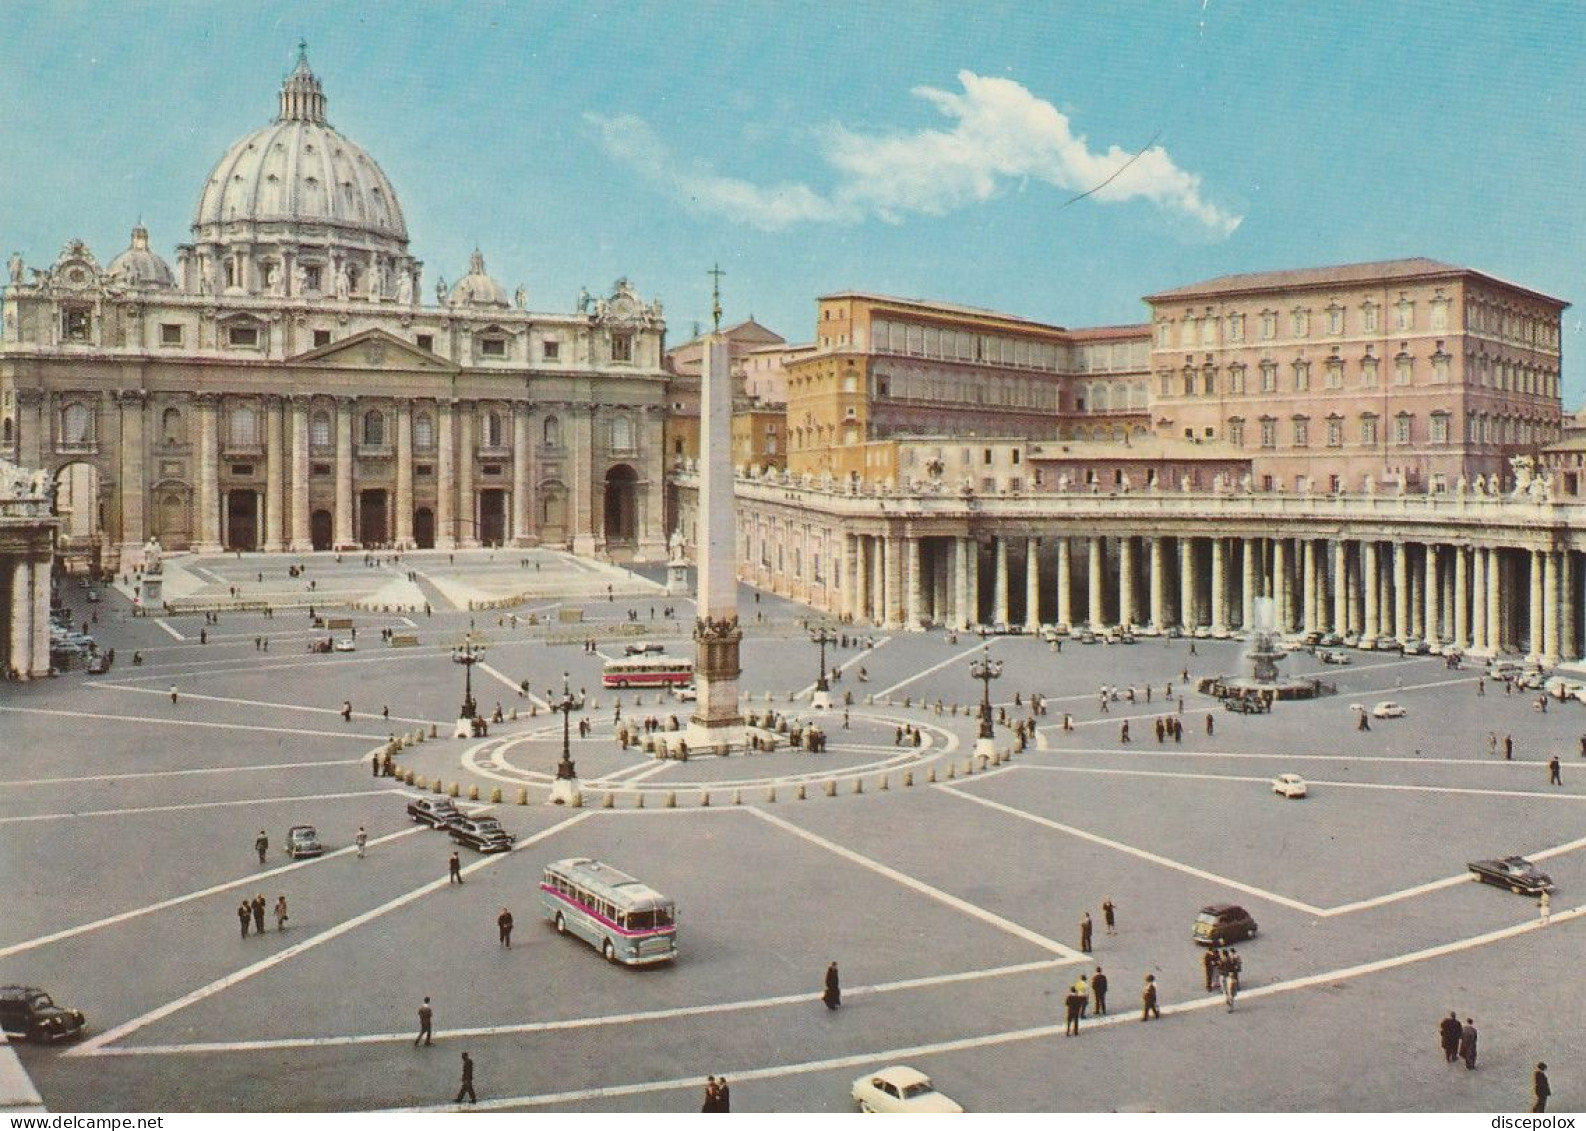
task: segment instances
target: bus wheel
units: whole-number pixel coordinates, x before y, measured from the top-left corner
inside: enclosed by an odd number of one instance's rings
[[[562,913],[558,912],[555,917],[554,924],[557,934],[566,935],[566,927],[564,917]]]
[[[604,941],[602,951],[606,960],[614,964],[616,961],[615,949],[612,942],[609,938]]]

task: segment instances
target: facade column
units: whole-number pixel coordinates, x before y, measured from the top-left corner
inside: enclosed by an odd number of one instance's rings
[[[336,402],[335,507],[333,549],[354,543],[353,508],[353,439],[352,416],[353,403],[351,398],[341,397]]]
[[[841,613],[844,621],[855,622],[861,617],[858,602],[859,593],[858,536],[844,532],[842,536],[842,566],[843,572]]]
[[[457,527],[454,517],[455,498],[456,452],[454,425],[454,401],[444,400],[438,404],[437,421],[437,453],[436,472],[437,490],[435,516],[436,549],[453,550],[457,544]],[[564,514],[564,524],[570,524],[571,516]]]
[[[883,628],[896,629],[902,627],[903,583],[903,555],[904,539],[889,535],[885,540]]]
[[[1471,551],[1468,547],[1454,546],[1453,551],[1454,592],[1452,621],[1453,629],[1453,644],[1460,649],[1471,648],[1469,609],[1470,595],[1469,562]]]
[[[1480,546],[1470,550],[1472,559],[1471,598],[1471,649],[1484,654],[1489,651],[1487,603],[1488,589],[1487,583],[1488,551]]]
[[[1032,536],[1026,538],[1026,601],[1025,625],[1027,632],[1033,634],[1038,633],[1040,628],[1040,616],[1039,560],[1040,540]]]
[[[411,403],[405,399],[397,403],[396,424],[396,450],[397,454],[393,533],[394,542],[400,548],[410,547],[413,541],[414,477]]]
[[[574,448],[569,462],[573,478],[572,486],[574,503],[573,552],[583,556],[593,556],[603,543],[603,528],[597,527],[593,455],[595,406],[591,404],[578,405],[572,414]],[[463,467],[460,477],[463,513],[469,521],[473,521],[477,506],[473,490],[473,450],[471,441],[463,445]],[[470,412],[464,417],[465,435],[471,437],[473,415],[476,406],[470,406]],[[478,532],[475,526],[471,532],[472,544],[477,545]],[[461,482],[461,475],[466,475],[466,482]]]
[[[530,517],[532,510],[529,470],[530,431],[527,405],[515,403],[512,407],[513,429],[512,498],[511,502],[510,537],[514,545],[523,546],[532,543]],[[656,534],[654,521],[645,521],[635,532],[638,539],[653,538]],[[639,493],[641,498],[649,496],[655,490],[653,479],[647,475],[650,482]],[[641,414],[639,428],[648,430],[649,414]],[[664,545],[668,532],[660,531],[659,535]],[[652,519],[647,512],[646,519]]]
[[[1179,537],[1180,574],[1180,620],[1181,626],[1187,634],[1192,633],[1198,622],[1196,603],[1197,593],[1197,581],[1195,569],[1194,538],[1190,537]]]
[[[1545,648],[1545,613],[1544,596],[1545,576],[1544,565],[1545,551],[1533,550],[1528,554],[1530,575],[1528,590],[1527,661],[1542,662]]]
[[[1559,590],[1559,552],[1555,550],[1546,550],[1542,552],[1543,576],[1543,662],[1550,666],[1557,664],[1561,654],[1561,636]]]
[[[1302,631],[1308,634],[1318,633],[1318,578],[1316,544],[1314,539],[1304,538],[1302,548],[1302,608],[1301,613]]]
[[[1489,647],[1495,654],[1503,649],[1502,618],[1503,607],[1502,598],[1502,554],[1500,548],[1491,547],[1486,550],[1486,564],[1485,577],[1487,594],[1486,607],[1486,633]]]
[[[1408,619],[1406,623],[1409,637],[1424,637],[1424,627],[1422,613],[1424,606],[1424,595],[1422,589],[1422,573],[1414,568],[1410,546],[1406,543],[1403,547],[1406,557],[1408,604]]]
[[[33,675],[47,677],[50,669],[50,594],[51,590],[50,563],[47,558],[34,558],[31,563],[31,606],[28,614],[32,636],[30,654]]]
[[[280,397],[270,397],[267,402],[265,416],[265,474],[263,538],[263,549],[267,552],[280,552],[284,547],[285,528],[284,521],[284,503],[283,412]]]
[[[1258,594],[1259,579],[1257,570],[1258,542],[1255,538],[1244,538],[1242,542],[1242,563],[1241,626],[1245,632],[1249,632],[1254,622],[1254,601]]]
[[[458,482],[457,516],[458,522],[458,546],[469,548],[479,546],[478,501],[474,485],[475,458],[475,432],[477,405],[473,403],[463,403],[458,412],[457,478]],[[587,479],[586,470],[580,463],[575,474]],[[574,414],[580,418],[584,414]]]
[[[994,538],[995,572],[994,609],[993,621],[997,624],[1007,624],[1009,619],[1009,578],[1007,544],[1007,538],[1000,534]]]
[[[1133,538],[1126,534],[1118,539],[1119,570],[1118,623],[1121,628],[1131,628],[1136,620],[1135,603],[1135,554]]]
[[[1164,633],[1167,627],[1165,609],[1165,548],[1163,539],[1160,535],[1149,538],[1150,556],[1150,607],[1149,612],[1152,629],[1159,634]]]
[[[1332,560],[1332,622],[1331,631],[1340,636],[1348,632],[1348,614],[1346,577],[1347,571],[1347,543],[1341,538],[1331,542]]]
[[[1087,568],[1088,604],[1088,620],[1092,631],[1101,631],[1104,622],[1102,564],[1103,558],[1103,540],[1100,535],[1089,538]]]
[[[1363,621],[1361,637],[1361,646],[1367,648],[1373,647],[1379,635],[1379,606],[1378,595],[1379,575],[1377,542],[1367,541],[1361,545],[1361,573],[1363,593]]]
[[[1438,547],[1433,543],[1427,543],[1424,548],[1425,558],[1423,587],[1424,601],[1424,626],[1423,638],[1434,653],[1441,650],[1440,610],[1441,596]]]
[[[1057,621],[1060,629],[1067,630],[1073,626],[1072,607],[1072,578],[1071,539],[1065,535],[1057,538]]]
[[[199,441],[198,446],[198,539],[194,549],[200,552],[215,553],[222,548],[220,540],[217,433],[217,398],[211,393],[198,394],[199,411],[198,416]]]
[[[902,540],[907,571],[906,595],[907,599],[906,618],[906,628],[911,631],[918,631],[922,628],[923,562],[924,544],[922,538],[910,537]]]
[[[1227,619],[1227,575],[1226,562],[1227,540],[1221,536],[1211,539],[1211,627],[1214,635],[1225,634],[1228,628]]]
[[[1272,593],[1279,632],[1287,633],[1292,628],[1292,605],[1288,558],[1289,538],[1280,537],[1273,540]]]
[[[125,390],[118,399],[120,429],[117,486],[120,543],[119,564],[124,571],[132,560],[141,562],[142,548],[147,539],[146,505],[147,479],[145,472],[145,395],[142,390]]]
[[[966,625],[973,625],[980,622],[980,546],[978,538],[966,538],[966,565],[967,587],[969,603],[966,615]]]
[[[1393,597],[1394,603],[1393,638],[1402,643],[1410,636],[1409,614],[1410,602],[1407,544],[1399,541],[1392,545],[1393,565]]]
[[[970,610],[968,561],[971,543],[967,537],[957,537],[952,540],[952,562],[953,608],[951,622],[955,628],[962,630],[967,629],[971,623]]]
[[[303,397],[293,397],[291,403],[291,432],[292,440],[290,493],[291,497],[291,546],[295,552],[306,552],[312,547],[311,521],[309,500],[310,463],[309,440],[309,400]]]

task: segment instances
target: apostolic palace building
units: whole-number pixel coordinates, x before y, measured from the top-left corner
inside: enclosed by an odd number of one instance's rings
[[[793,345],[751,319],[725,331],[738,380],[735,454],[739,577],[839,616],[901,629],[934,624],[1121,625],[1224,635],[1250,625],[1255,598],[1272,597],[1283,629],[1486,653],[1513,650],[1545,664],[1580,657],[1586,637],[1586,441],[1561,441],[1561,300],[1463,266],[1411,259],[1222,277],[1148,295],[1142,323],[1077,329],[945,302],[843,290],[818,297],[810,339]],[[47,268],[11,260],[0,329],[0,457],[20,466],[17,481],[53,491],[58,556],[71,568],[130,569],[151,536],[173,551],[545,545],[621,561],[662,559],[669,529],[696,532],[700,336],[668,353],[661,307],[622,281],[567,313],[534,313],[490,275],[479,251],[456,282],[426,284],[394,189],[370,154],[329,126],[322,87],[303,56],[281,87],[276,119],[236,141],[199,186],[189,241],[164,261],[143,229],[105,266],[77,239]],[[8,670],[27,671],[42,571],[33,534],[25,567],[0,563]]]

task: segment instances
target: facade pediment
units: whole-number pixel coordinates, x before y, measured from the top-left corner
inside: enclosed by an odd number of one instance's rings
[[[421,371],[440,373],[458,373],[461,367],[381,329],[369,329],[342,340],[320,346],[287,359],[288,363],[334,369],[383,370],[406,372]]]

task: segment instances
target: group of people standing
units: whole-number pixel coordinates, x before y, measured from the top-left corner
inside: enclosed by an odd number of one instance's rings
[[[249,936],[251,927],[254,933],[261,935],[265,932],[265,920],[267,901],[263,893],[259,893],[251,900],[244,899],[239,905],[237,911],[240,927],[241,937],[245,939]],[[276,902],[274,912],[278,931],[284,931],[285,925],[289,918],[286,897],[283,893]]]
[[[1219,990],[1223,993],[1228,1010],[1232,1011],[1240,986],[1242,975],[1242,958],[1235,947],[1230,946],[1225,948],[1210,947],[1203,957],[1203,965],[1205,976],[1205,987],[1208,992],[1215,992]]]

